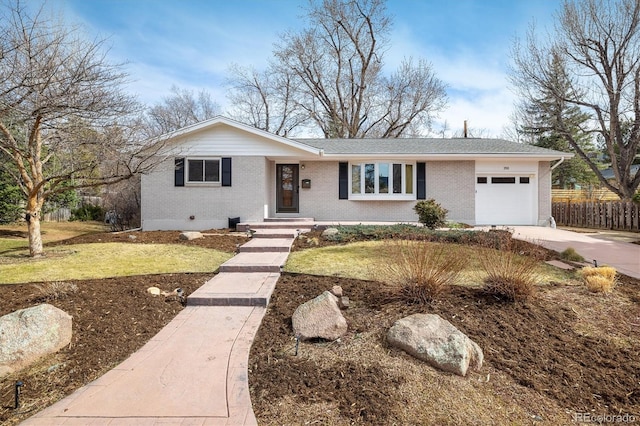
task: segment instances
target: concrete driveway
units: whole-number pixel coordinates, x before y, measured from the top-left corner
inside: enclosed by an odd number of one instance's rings
[[[555,229],[547,227],[525,226],[508,227],[513,230],[514,238],[536,243],[546,248],[561,252],[570,246],[574,249],[589,262],[597,261],[598,265],[607,265],[615,267],[620,273],[640,279],[640,245],[629,242],[629,233],[618,234],[609,231],[601,233],[596,231],[589,233],[577,232],[561,229]],[[640,240],[640,234],[638,234],[637,240]]]

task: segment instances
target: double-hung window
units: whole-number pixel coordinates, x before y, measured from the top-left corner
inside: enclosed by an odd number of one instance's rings
[[[220,158],[187,158],[187,183],[206,183],[219,184],[221,180],[221,175]]]
[[[350,163],[350,199],[415,199],[414,185],[415,175],[415,168],[413,163],[395,162],[372,162]]]

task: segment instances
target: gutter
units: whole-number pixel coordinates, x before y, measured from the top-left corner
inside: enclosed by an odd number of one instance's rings
[[[559,161],[550,168],[550,171],[552,171],[556,168],[561,164],[564,162],[565,158],[566,157],[562,156]]]

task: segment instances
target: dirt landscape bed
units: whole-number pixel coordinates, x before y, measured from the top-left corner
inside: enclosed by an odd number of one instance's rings
[[[555,286],[541,290],[536,298],[524,304],[505,303],[483,293],[480,289],[457,287],[430,306],[408,305],[391,297],[382,283],[341,278],[286,274],[280,280],[251,351],[250,362],[250,387],[255,412],[260,424],[432,424],[528,424],[543,421],[547,424],[570,424],[575,413],[640,415],[640,341],[637,336],[640,317],[640,282],[626,277],[622,278],[615,293],[609,296],[589,294],[583,286]],[[464,378],[436,371],[427,365],[387,346],[385,333],[395,320],[417,312],[439,314],[467,334],[483,348],[486,360],[482,371],[470,373]],[[336,342],[300,343],[297,355],[290,317],[298,305],[335,285],[341,285],[353,305],[343,313],[349,325],[348,334]]]

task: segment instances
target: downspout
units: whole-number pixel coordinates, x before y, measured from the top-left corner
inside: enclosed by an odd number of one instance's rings
[[[560,160],[550,168],[550,171],[552,171],[556,168],[561,164],[564,162],[565,158],[563,155]]]

